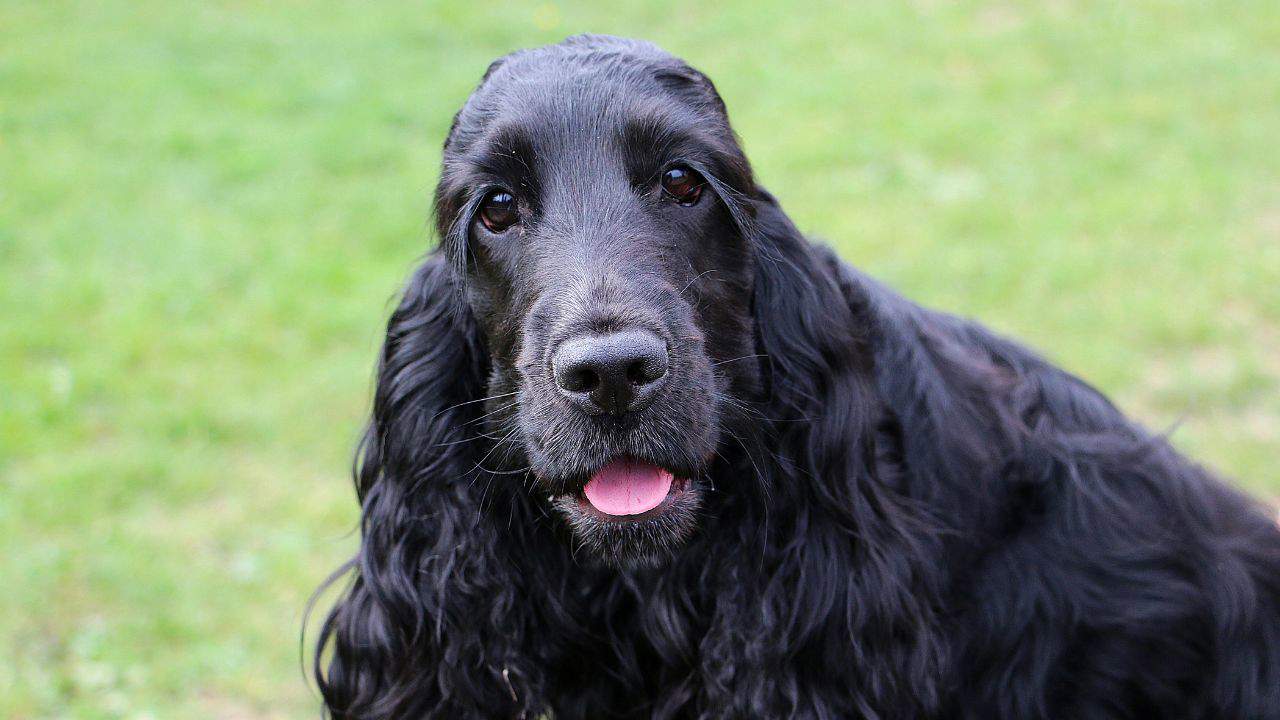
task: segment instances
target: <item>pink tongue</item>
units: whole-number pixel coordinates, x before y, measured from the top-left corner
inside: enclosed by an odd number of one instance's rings
[[[658,506],[668,494],[674,477],[669,471],[647,463],[620,460],[611,463],[595,473],[585,486],[584,493],[587,499],[596,510],[609,515],[633,515],[643,513]]]

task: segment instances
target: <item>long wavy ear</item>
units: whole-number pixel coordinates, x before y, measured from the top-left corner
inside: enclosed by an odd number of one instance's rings
[[[760,189],[754,203],[754,221],[749,227],[757,262],[753,308],[760,351],[766,357],[768,402],[775,417],[793,422],[780,423],[779,428],[805,440],[802,455],[795,459],[808,469],[828,471],[819,477],[830,477],[832,473],[860,477],[872,474],[870,451],[878,408],[872,373],[872,355],[867,344],[867,323],[844,295],[827,252],[812,245],[797,230],[772,196]],[[823,498],[842,502],[847,498]]]
[[[512,697],[525,679],[516,666],[514,643],[520,627],[515,599],[520,584],[511,580],[504,545],[480,511],[476,479],[478,443],[467,436],[468,422],[479,415],[487,361],[475,324],[456,291],[456,272],[441,255],[432,255],[414,275],[389,322],[378,373],[373,413],[356,466],[356,487],[362,503],[361,546],[350,564],[352,584],[324,622],[315,659],[315,675],[330,715],[339,719],[409,717],[516,716],[520,709]],[[500,620],[515,631],[500,634],[491,629]]]
[[[862,302],[845,296],[835,256],[805,240],[769,194],[758,189],[751,198],[753,221],[746,224],[757,262],[754,304],[758,349],[766,358],[767,405],[774,435],[770,442],[778,476],[767,489],[772,505],[794,508],[794,518],[772,516],[769,525],[781,554],[780,568],[794,579],[785,594],[765,593],[761,600],[778,604],[769,613],[804,619],[780,628],[771,642],[780,648],[840,643],[831,656],[849,657],[849,643],[866,662],[855,668],[842,667],[832,686],[846,686],[848,707],[897,708],[904,716],[929,717],[938,702],[941,653],[934,624],[937,578],[928,576],[929,522],[909,500],[894,491],[892,479],[878,476],[876,428],[883,411],[874,383],[869,323]],[[818,584],[802,580],[815,577],[843,577],[843,581]],[[795,537],[805,537],[803,547],[795,549]]]

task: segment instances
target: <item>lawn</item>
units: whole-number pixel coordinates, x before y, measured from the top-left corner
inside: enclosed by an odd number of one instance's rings
[[[314,718],[318,705],[299,668],[299,631],[308,594],[353,547],[356,510],[346,468],[367,405],[379,330],[398,285],[431,242],[426,219],[443,137],[454,112],[494,56],[588,29],[650,38],[707,71],[717,82],[759,176],[803,228],[830,240],[849,259],[926,303],[980,319],[1031,344],[1116,397],[1120,405],[1258,495],[1280,496],[1280,5],[1271,0],[1225,2],[905,2],[748,4],[644,2],[628,10],[585,4],[530,3],[486,13],[487,3],[216,2],[8,0],[0,5],[0,648],[0,718]]]

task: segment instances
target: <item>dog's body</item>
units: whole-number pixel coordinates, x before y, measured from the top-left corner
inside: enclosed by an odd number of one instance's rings
[[[444,248],[418,269],[389,325],[374,411],[357,480],[365,514],[352,587],[325,624],[317,676],[334,717],[655,718],[1280,718],[1280,534],[1265,512],[1133,424],[1086,384],[977,325],[920,308],[854,271],[798,234],[771,196],[756,186],[706,78],[647,44],[592,36],[511,57],[493,67],[451,130],[437,206]],[[607,490],[649,487],[609,474],[620,463],[667,493],[637,513],[613,505]],[[601,134],[616,113],[640,113],[659,150],[637,152],[633,125],[620,128],[616,165]],[[528,89],[569,98],[533,123],[503,110]],[[633,361],[613,393],[609,365],[620,352]],[[636,168],[664,152],[678,160]],[[679,135],[663,122],[695,136],[682,151]],[[493,157],[519,160],[495,170]]]

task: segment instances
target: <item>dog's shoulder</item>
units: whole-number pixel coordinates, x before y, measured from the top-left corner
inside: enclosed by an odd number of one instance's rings
[[[1100,391],[1021,344],[1001,336],[976,322],[923,307],[831,255],[828,261],[857,321],[866,326],[867,343],[873,356],[876,389],[904,444],[904,456],[931,470],[929,482],[950,484],[958,495],[973,492],[981,473],[1000,473],[1000,478],[987,477],[984,489],[998,495],[1023,486],[1072,505],[1076,500],[1099,510],[1096,522],[1134,523],[1121,507],[1105,512],[1099,498],[1127,504],[1128,512],[1162,516],[1174,527],[1185,521],[1211,534],[1244,532],[1280,552],[1280,537],[1267,510],[1176,450],[1163,434],[1153,433],[1125,415]],[[1280,555],[1273,561],[1280,574]]]
[[[829,254],[825,261],[848,302],[855,321],[863,325],[874,364],[874,382],[892,426],[886,433],[900,446],[891,454],[904,492],[920,500],[966,544],[963,577],[955,592],[976,609],[970,620],[969,664],[978,667],[1036,653],[1049,658],[1059,637],[1048,630],[1044,617],[1092,643],[1099,658],[1138,655],[1149,658],[1127,683],[1148,688],[1152,707],[1179,707],[1186,688],[1203,684],[1195,717],[1275,717],[1280,697],[1280,536],[1272,513],[1180,454],[1161,435],[1150,433],[1126,416],[1099,391],[1025,347],[974,322],[920,306]],[[1009,698],[1006,686],[975,684],[971,705],[996,707]],[[1077,667],[1079,682],[1088,683],[1092,672],[1103,678],[1123,663],[1105,660],[1096,668]],[[1209,644],[1226,652],[1204,654]]]
[[[974,476],[984,469],[1005,473],[999,482],[1007,486],[1010,478],[1052,478],[1048,492],[1091,497],[1117,491],[1152,512],[1159,506],[1177,512],[1193,496],[1200,512],[1212,515],[1209,506],[1223,509],[1221,528],[1241,522],[1259,529],[1260,507],[1175,450],[1164,435],[1152,432],[1127,416],[1100,391],[1018,342],[1005,338],[977,322],[925,308],[832,256],[827,259],[856,320],[866,327],[866,341],[873,358],[876,388],[905,445],[905,454],[935,471],[935,480],[950,481],[958,492],[972,492]],[[1268,519],[1262,524],[1271,535],[1275,527]]]
[[[1082,379],[1058,367],[1024,345],[1000,335],[978,322],[921,306],[827,252],[829,265],[857,322],[865,327],[867,344],[873,356],[876,382],[883,399],[895,413],[911,424],[959,428],[985,428],[1004,436],[1013,428],[1074,433],[1117,433],[1132,437],[1145,436],[1109,399]],[[981,442],[988,447],[995,438],[989,436]]]

